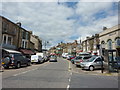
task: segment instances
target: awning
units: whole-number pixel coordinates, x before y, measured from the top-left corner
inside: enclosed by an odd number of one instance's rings
[[[34,54],[34,52],[30,51],[32,50],[20,49],[20,51],[24,54]]]
[[[21,52],[13,50],[7,49],[2,49],[6,51],[6,52],[13,53],[21,53]]]

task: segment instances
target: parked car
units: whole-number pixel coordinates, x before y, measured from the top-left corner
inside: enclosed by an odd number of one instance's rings
[[[62,56],[63,58],[67,58],[68,53],[63,53]]]
[[[91,54],[87,52],[81,52],[80,51],[79,56],[91,56]]]
[[[53,55],[51,55],[49,59],[49,62],[57,62],[57,56]]]
[[[68,58],[67,56],[67,60],[70,60],[75,58],[75,56],[71,56],[71,54]]]
[[[101,69],[102,64],[104,68],[105,63],[103,58],[100,56],[93,56],[88,60],[86,61],[81,63],[80,66],[81,64],[82,69],[87,69],[91,71],[93,71],[95,69]]]
[[[90,56],[79,56],[74,60],[74,65],[75,63],[76,67],[80,66],[81,62],[85,62],[86,61],[90,58],[92,57]]]
[[[4,69],[5,68],[9,68],[11,66],[17,68],[19,68],[24,65],[29,66],[31,65],[31,63],[30,59],[26,58],[25,56],[20,53],[10,53],[8,54],[7,54],[3,57],[2,61]]]
[[[38,63],[39,64],[44,62],[44,58],[40,55],[31,55],[31,63],[33,64],[34,63]]]

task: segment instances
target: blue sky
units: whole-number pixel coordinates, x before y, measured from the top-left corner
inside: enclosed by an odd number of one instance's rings
[[[2,15],[7,18],[16,23],[18,21],[20,21],[22,23],[22,27],[26,29],[26,30],[30,30],[33,31],[34,34],[39,36],[42,40],[45,40],[50,42],[49,45],[52,46],[57,45],[57,43],[64,42],[72,42],[75,40],[83,39],[87,36],[89,36],[93,35],[102,31],[103,26],[105,26],[109,28],[115,25],[117,25],[118,21],[118,3],[112,2],[59,2],[61,3],[55,2],[23,2],[25,3],[19,2],[6,2],[2,3]]]

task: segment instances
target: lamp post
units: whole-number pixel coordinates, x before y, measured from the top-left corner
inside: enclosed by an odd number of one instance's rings
[[[44,41],[44,44],[43,44],[45,48],[45,55],[46,53],[46,49],[47,45],[49,42],[48,41]]]
[[[50,42],[46,41],[45,40],[44,46],[46,51],[47,44]]]
[[[76,57],[76,48],[74,46],[74,54]]]

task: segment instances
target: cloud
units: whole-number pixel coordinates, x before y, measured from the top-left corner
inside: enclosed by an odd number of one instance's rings
[[[82,37],[83,37],[97,33],[100,31],[102,31],[102,27],[104,26],[111,27],[116,24],[118,18],[117,17],[117,9],[113,9],[113,2],[99,3],[78,2],[76,5],[76,8],[72,8],[63,3],[64,4],[58,4],[58,2],[23,2],[25,3],[19,2],[4,2],[2,5],[2,15],[10,19],[11,21],[16,22],[17,20],[21,22],[23,27],[28,30],[32,30],[35,35],[37,35],[42,38],[42,39],[50,42],[49,45],[50,46],[56,45],[56,44],[62,42],[60,41],[66,42],[70,42],[74,41],[75,38],[79,40],[81,36]]]
[[[78,22],[81,22],[77,24],[80,26],[77,29],[77,33],[79,33],[78,36],[81,36],[78,39],[81,37],[84,37],[81,39],[85,39],[86,36],[90,36],[100,32],[102,31],[103,26],[109,27],[109,28],[113,26],[118,24],[118,8],[112,8],[115,7],[113,6],[118,7],[118,3],[108,2],[100,3],[102,2],[98,3],[90,3],[92,2],[88,3],[89,2],[85,3],[86,2],[82,3],[80,1],[77,5],[78,9],[77,7],[76,12],[80,17]]]

